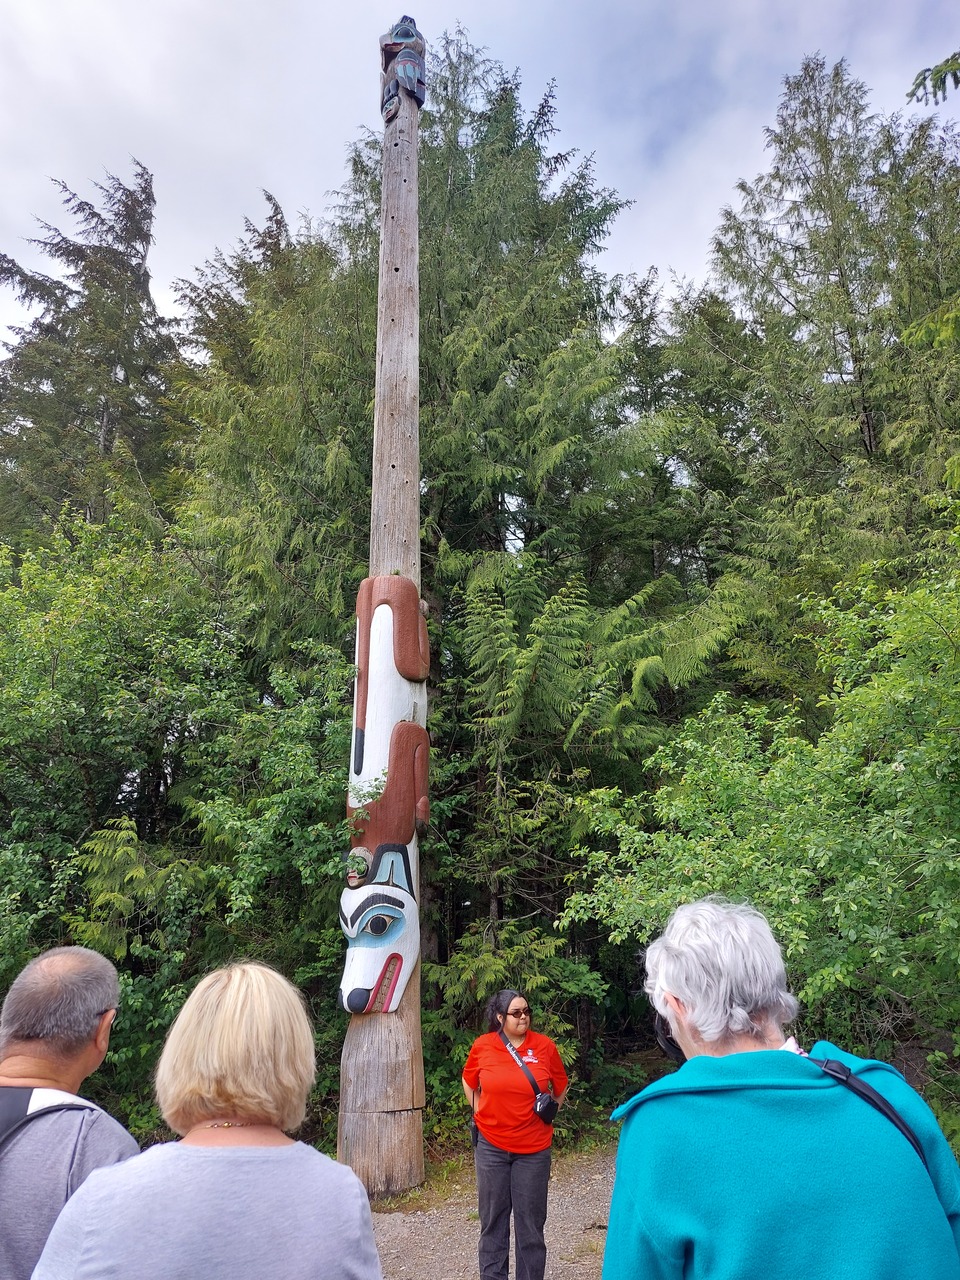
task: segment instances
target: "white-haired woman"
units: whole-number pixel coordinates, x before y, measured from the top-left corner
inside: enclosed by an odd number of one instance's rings
[[[687,1060],[678,1071],[654,1083],[613,1114],[623,1121],[603,1272],[604,1280],[790,1280],[814,1274],[853,1280],[954,1280],[960,1277],[960,1171],[931,1111],[893,1068],[846,1053],[822,1041],[807,1055],[782,1029],[797,1013],[797,1003],[788,990],[781,951],[762,915],[750,906],[709,899],[680,907],[647,952],[646,992]],[[860,1081],[881,1095],[872,1104],[854,1090]],[[826,1073],[817,1060],[837,1064],[837,1076]],[[916,1150],[904,1131],[913,1130]],[[841,1079],[848,1069],[854,1086]]]
[[[210,974],[197,985],[170,1029],[157,1070],[156,1087],[161,1113],[182,1140],[157,1146],[124,1163],[91,1175],[62,1211],[34,1273],[34,1280],[136,1277],[140,1280],[264,1280],[382,1280],[366,1192],[352,1171],[287,1135],[301,1124],[316,1068],[312,1028],[300,993],[278,973],[262,964],[238,963]]]

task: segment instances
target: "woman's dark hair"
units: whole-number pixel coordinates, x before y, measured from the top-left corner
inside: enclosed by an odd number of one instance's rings
[[[499,1016],[505,1016],[512,1001],[521,995],[518,991],[511,989],[502,989],[489,999],[485,1008],[485,1015],[488,1026],[488,1031],[494,1032],[500,1029]]]

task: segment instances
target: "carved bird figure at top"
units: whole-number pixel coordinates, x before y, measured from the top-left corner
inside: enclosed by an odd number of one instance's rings
[[[380,37],[382,64],[382,86],[381,109],[385,123],[393,120],[399,109],[399,91],[402,87],[416,100],[418,107],[422,107],[425,100],[425,42],[413,19],[405,14],[389,32]]]

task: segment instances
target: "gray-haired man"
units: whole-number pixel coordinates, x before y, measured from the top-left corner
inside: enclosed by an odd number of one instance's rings
[[[139,1150],[131,1134],[98,1107],[77,1095],[83,1080],[98,1068],[105,1057],[119,1002],[119,985],[115,967],[101,955],[81,947],[61,947],[42,954],[30,962],[11,985],[0,1012],[0,1275],[7,1280],[28,1280],[62,1206],[93,1169],[131,1157]]]

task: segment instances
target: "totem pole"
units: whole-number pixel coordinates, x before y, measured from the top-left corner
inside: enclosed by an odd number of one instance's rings
[[[419,109],[424,101],[424,41],[412,18],[405,16],[381,39],[381,110],[385,121],[369,572],[358,593],[354,722],[347,807],[353,828],[346,886],[341,896],[340,922],[347,939],[347,955],[338,1002],[352,1014],[342,1052],[338,1157],[354,1168],[372,1197],[396,1194],[424,1181],[422,1115],[424,1088],[420,1017],[419,837],[428,821],[427,781],[429,745],[426,731],[428,644],[420,597],[419,428],[418,137]]]

